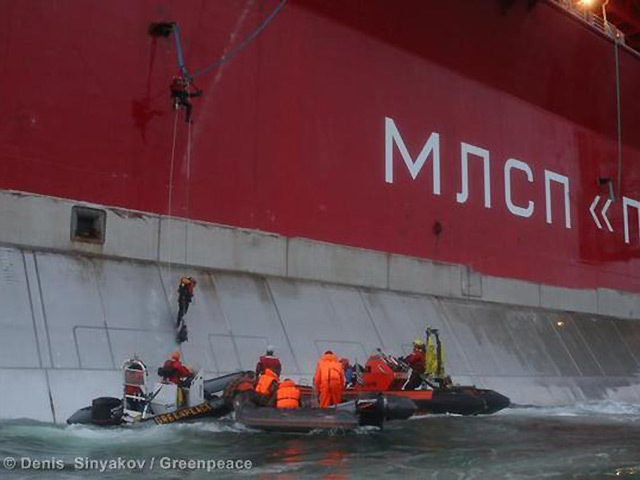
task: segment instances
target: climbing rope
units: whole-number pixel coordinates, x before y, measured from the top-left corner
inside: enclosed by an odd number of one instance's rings
[[[174,39],[176,48],[177,59],[179,68],[182,74],[186,77],[189,76],[185,66],[183,54],[180,37],[180,33],[178,23],[174,23],[173,26]]]
[[[174,177],[175,154],[176,150],[177,129],[178,115],[178,110],[177,108],[174,115],[173,136],[171,154],[170,166],[169,185],[168,198],[167,217],[170,224],[172,217],[173,189]],[[167,243],[168,247],[168,259],[169,281],[171,281],[172,266],[171,255],[171,244],[169,240]],[[167,232],[167,238],[171,237]]]
[[[614,40],[615,71],[616,93],[616,104],[617,126],[617,198],[621,201],[622,173],[622,125],[621,104],[620,81],[619,41],[619,40],[616,36]]]
[[[185,65],[178,23],[173,23],[173,34],[175,43],[178,66],[183,77],[190,83],[197,77],[207,74],[232,59],[253,42],[267,27],[275,18],[285,5],[287,0],[281,0],[271,13],[260,22],[257,27],[231,50],[212,63],[198,71],[194,75],[190,75]],[[190,215],[190,181],[192,146],[192,122],[189,120],[187,134],[185,185],[185,201],[184,205],[185,227],[184,241],[185,245],[185,251],[184,263],[188,263]],[[171,153],[167,212],[168,225],[172,220],[173,194],[175,161],[177,137],[178,108],[174,116],[173,135]],[[167,258],[169,281],[172,282],[172,267],[171,242],[167,240]],[[167,230],[167,239],[171,237]]]
[[[281,0],[271,13],[257,26],[257,28],[248,35],[233,49],[209,65],[195,72],[191,77],[194,78],[204,75],[221,66],[233,58],[253,42],[266,28],[275,18],[285,5],[287,0]]]
[[[185,264],[188,259],[189,233],[190,217],[189,211],[190,207],[190,182],[191,160],[192,134],[192,122],[188,122],[187,146],[186,165],[186,175],[185,198]]]

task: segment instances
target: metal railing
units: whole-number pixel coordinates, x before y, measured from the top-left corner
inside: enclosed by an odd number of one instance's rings
[[[625,36],[623,32],[619,30],[616,26],[604,20],[604,18],[585,9],[579,6],[577,0],[547,0],[562,8],[592,27],[604,34],[618,41],[618,43],[625,45]]]

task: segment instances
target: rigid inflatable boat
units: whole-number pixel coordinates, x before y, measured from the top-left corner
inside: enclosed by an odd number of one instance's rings
[[[352,387],[344,390],[343,399],[347,400],[352,399],[365,398],[373,393],[379,393],[389,397],[400,397],[410,399],[414,402],[417,408],[416,414],[442,414],[447,413],[465,415],[492,414],[510,406],[509,398],[495,391],[468,386],[454,385],[449,382],[424,378],[418,390],[403,390],[411,375],[411,368],[396,358],[380,352],[370,357],[364,366],[356,369],[356,379]],[[310,387],[303,387],[303,395],[312,395]]]
[[[210,417],[219,418],[231,412],[234,405],[224,395],[226,387],[241,378],[245,378],[253,372],[239,372],[204,381],[201,372],[196,372],[189,381],[179,386],[165,380],[157,382],[151,389],[147,385],[148,370],[144,363],[136,357],[127,361],[123,366],[123,394],[121,398],[109,397],[100,397],[93,400],[91,405],[78,410],[66,422],[70,424],[89,424],[101,426],[108,426],[145,423],[167,424]]]

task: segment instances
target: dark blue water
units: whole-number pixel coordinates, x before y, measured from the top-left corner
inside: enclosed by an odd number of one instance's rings
[[[356,431],[291,435],[261,433],[242,428],[229,419],[213,422],[165,426],[152,425],[125,429],[104,429],[82,426],[60,426],[29,421],[0,421],[0,461],[13,456],[18,464],[11,472],[0,465],[0,478],[76,479],[85,478],[119,479],[156,478],[162,479],[239,478],[275,478],[279,479],[320,478],[524,479],[533,478],[556,479],[602,479],[611,478],[640,479],[640,406],[616,403],[600,403],[553,408],[513,408],[492,416],[478,417],[432,416],[389,425],[384,430],[364,429]],[[218,459],[224,461],[224,470],[216,463]]]

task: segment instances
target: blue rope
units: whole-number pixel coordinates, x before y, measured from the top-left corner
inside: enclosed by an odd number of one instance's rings
[[[287,0],[281,0],[272,13],[261,22],[256,29],[238,44],[237,47],[211,64],[203,68],[192,75],[192,79],[203,75],[221,66],[225,63],[233,58],[257,38],[266,28],[283,8]],[[178,53],[179,61],[181,61],[181,52],[178,48]],[[183,64],[181,68],[185,68]]]
[[[175,43],[176,47],[178,64],[180,70],[182,74],[185,78],[189,76],[188,75],[184,62],[184,61],[181,43],[180,37],[180,33],[178,24],[177,22],[173,24],[173,30]]]

